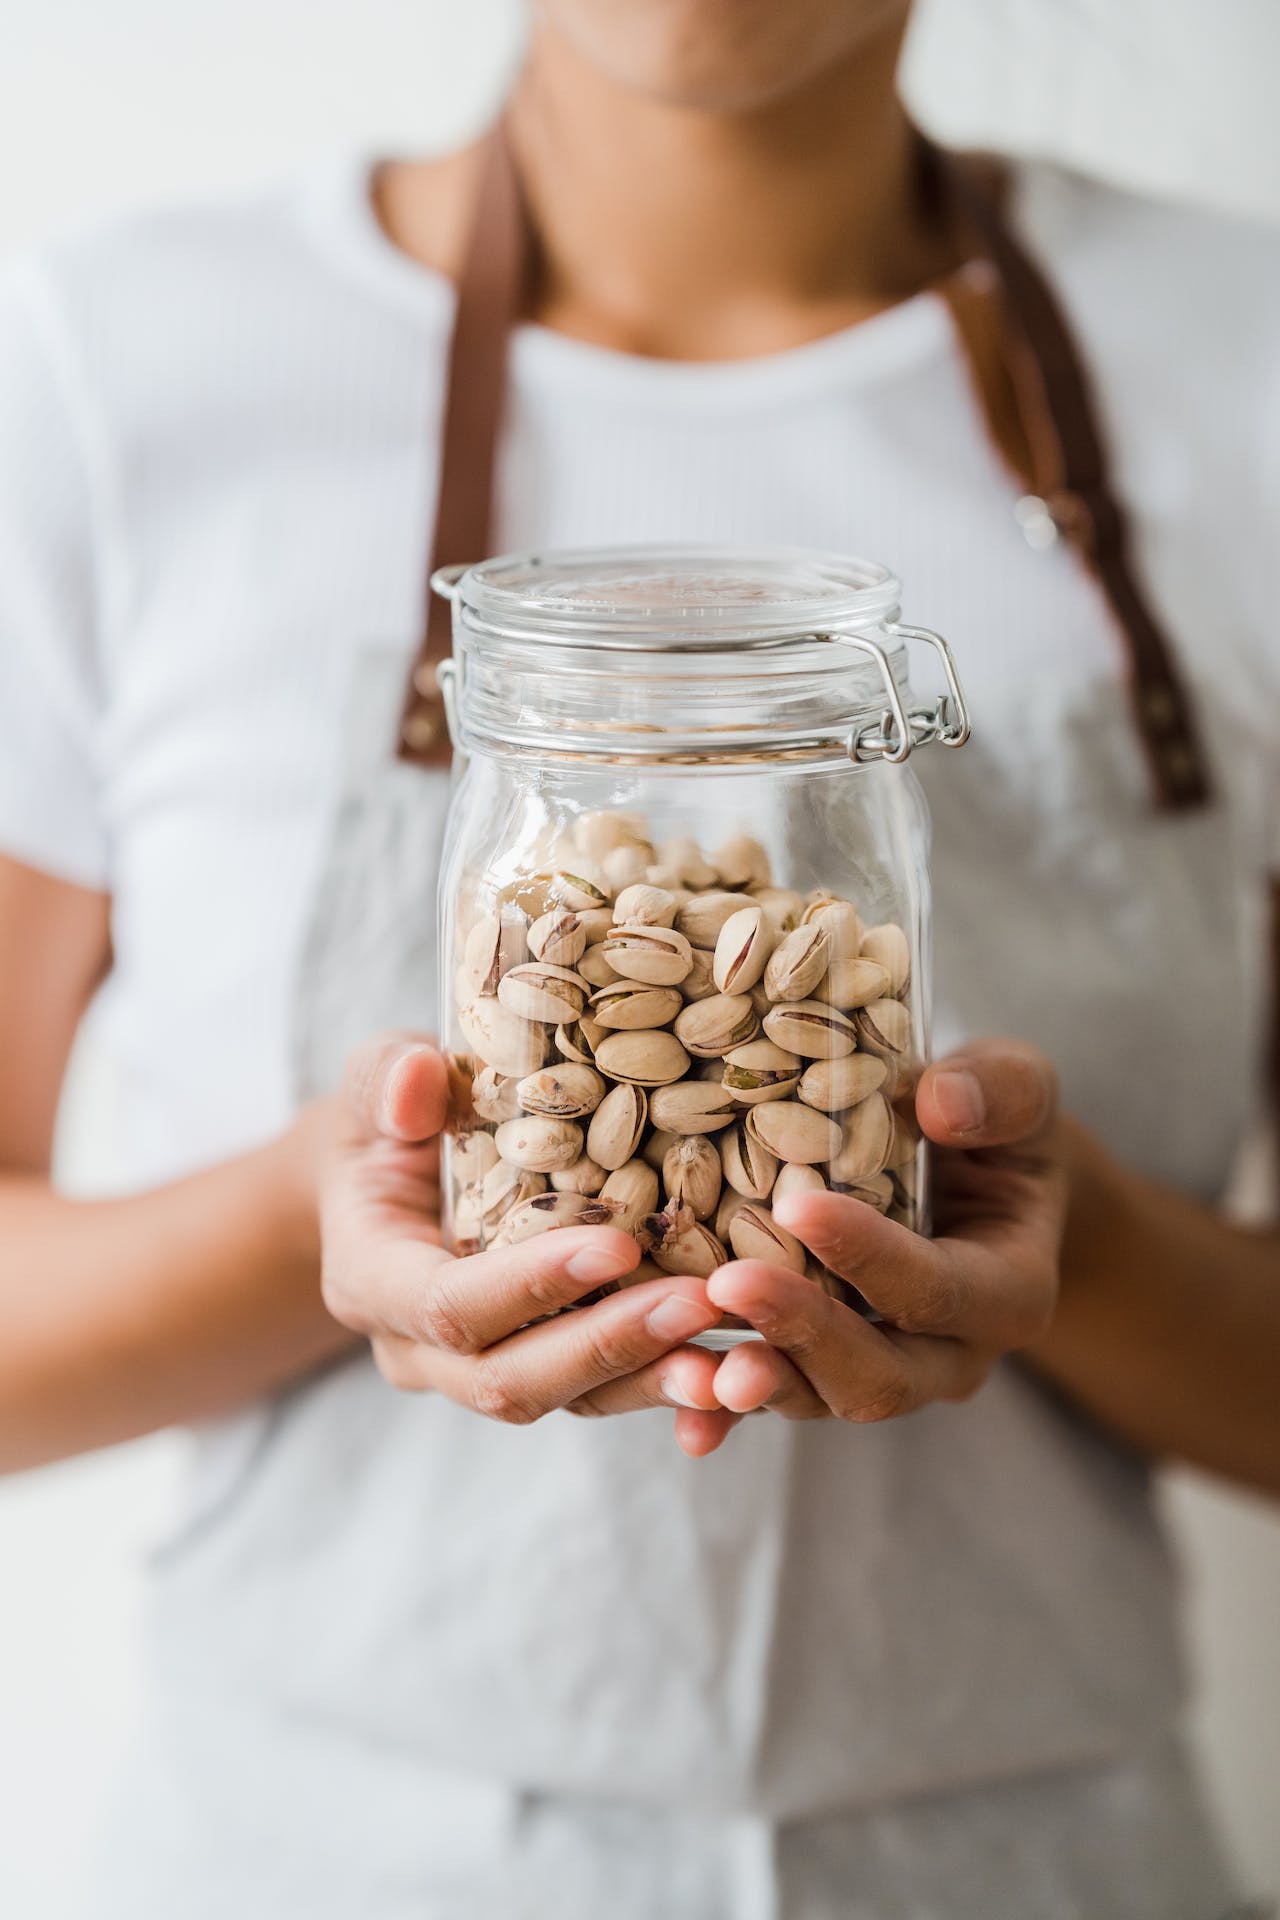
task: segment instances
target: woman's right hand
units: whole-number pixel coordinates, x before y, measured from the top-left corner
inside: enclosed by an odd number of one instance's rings
[[[677,1407],[676,1438],[687,1453],[711,1452],[732,1422],[711,1389],[718,1356],[683,1344],[718,1320],[702,1279],[683,1275],[638,1283],[582,1310],[542,1319],[636,1268],[640,1255],[632,1238],[611,1228],[558,1229],[522,1243],[456,1259],[442,1248],[437,1136],[446,1122],[447,1074],[441,1054],[418,1037],[400,1034],[376,1038],[351,1057],[338,1121],[319,1174],[323,1293],[328,1310],[341,1324],[369,1338],[377,1365],[389,1383],[404,1390],[437,1390],[471,1409],[510,1424],[527,1424],[558,1408],[593,1416],[658,1406]]]

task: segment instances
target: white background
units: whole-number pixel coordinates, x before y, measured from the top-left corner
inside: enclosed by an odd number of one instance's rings
[[[217,7],[135,0],[5,0],[0,50],[0,252],[31,243],[51,229],[141,199],[217,191],[295,167],[333,146],[423,147],[449,144],[485,116],[517,51],[523,0],[221,0]],[[941,0],[928,0],[914,46],[909,77],[918,108],[945,138],[1051,154],[1137,187],[1280,220],[1280,121],[1271,98],[1280,61],[1280,10],[1261,0]],[[168,1491],[180,1442],[168,1436],[0,1486],[0,1912],[24,1920],[61,1916],[81,1840],[124,1735],[134,1689],[140,1552]],[[1229,1837],[1250,1891],[1280,1890],[1280,1521],[1264,1504],[1179,1474],[1169,1484],[1170,1509],[1184,1551],[1199,1689],[1193,1724]],[[67,1172],[80,1183],[110,1184],[110,1073],[90,1048],[78,1074],[62,1148]]]

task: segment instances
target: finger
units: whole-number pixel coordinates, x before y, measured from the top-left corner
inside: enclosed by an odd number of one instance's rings
[[[850,1196],[827,1192],[787,1196],[774,1207],[777,1221],[797,1236],[825,1266],[858,1289],[874,1309],[903,1331],[945,1336],[1005,1350],[1026,1344],[1044,1332],[1052,1312],[1056,1288],[1052,1233],[1037,1229],[1034,1220],[987,1218],[970,1238],[952,1237],[928,1240]]]
[[[729,1350],[714,1376],[714,1391],[719,1405],[741,1414],[762,1410],[772,1411],[794,1421],[823,1418],[829,1410],[814,1389],[786,1355],[763,1342],[748,1341]]]
[[[1046,1137],[1057,1112],[1057,1076],[1051,1061],[1037,1049],[1016,1039],[978,1043],[950,1055],[926,1069],[916,1089],[916,1114],[923,1131],[937,1144],[970,1149],[1035,1144]]]
[[[695,1347],[682,1347],[636,1372],[614,1379],[568,1405],[571,1412],[587,1415],[609,1415],[663,1406],[715,1412],[722,1410],[713,1385],[719,1356]]]
[[[547,1315],[573,1305],[600,1286],[631,1273],[641,1257],[635,1240],[615,1228],[561,1228],[513,1246],[502,1246],[462,1258],[449,1258],[437,1249],[404,1239],[383,1247],[375,1236],[360,1247],[364,1273],[354,1286],[378,1327],[461,1356],[475,1354]]]
[[[832,1413],[845,1420],[862,1423],[897,1417],[931,1400],[963,1398],[973,1391],[989,1365],[985,1357],[965,1343],[928,1336],[907,1335],[876,1327],[795,1273],[757,1261],[742,1261],[722,1267],[707,1284],[713,1303],[744,1318],[797,1366]]]
[[[381,1033],[357,1048],[348,1060],[344,1076],[344,1094],[351,1112],[366,1132],[406,1142],[421,1142],[440,1132],[445,1125],[448,1101],[447,1068],[439,1051],[421,1036],[407,1033]]]
[[[715,1413],[681,1409],[675,1416],[675,1435],[677,1443],[687,1456],[694,1459],[704,1458],[721,1446],[742,1416],[725,1411]]]
[[[688,1276],[640,1283],[578,1312],[567,1313],[517,1333],[474,1358],[440,1353],[442,1389],[463,1399],[476,1410],[507,1424],[523,1425],[593,1393],[615,1378],[638,1372],[715,1324],[719,1311],[708,1303],[704,1281]]]

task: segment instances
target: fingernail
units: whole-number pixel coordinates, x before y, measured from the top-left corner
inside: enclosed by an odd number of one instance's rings
[[[934,1101],[949,1131],[958,1134],[974,1132],[981,1128],[985,1120],[986,1104],[982,1087],[975,1074],[964,1070],[949,1070],[935,1076],[933,1083]]]
[[[673,1379],[663,1376],[660,1380],[660,1388],[665,1399],[672,1404],[696,1410],[701,1410],[697,1401],[682,1391],[678,1384]]]
[[[386,1069],[379,1105],[379,1129],[387,1133],[394,1133],[398,1130],[397,1107],[399,1091],[398,1085],[400,1074],[406,1063],[429,1050],[420,1043],[408,1042],[397,1053]]]
[[[646,1318],[646,1327],[658,1338],[675,1342],[683,1341],[706,1329],[711,1322],[712,1316],[704,1304],[679,1296],[669,1296],[652,1308]]]
[[[608,1280],[616,1278],[629,1271],[629,1263],[626,1257],[606,1248],[590,1247],[581,1249],[570,1257],[566,1264],[566,1271],[573,1280],[591,1284],[601,1284]]]

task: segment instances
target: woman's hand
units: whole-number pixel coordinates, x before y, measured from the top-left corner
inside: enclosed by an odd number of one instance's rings
[[[1054,1072],[1044,1055],[1020,1042],[1000,1041],[976,1045],[931,1066],[920,1079],[915,1105],[921,1128],[942,1150],[934,1157],[938,1238],[925,1240],[858,1200],[828,1192],[780,1200],[775,1217],[884,1316],[886,1324],[872,1324],[801,1276],[756,1260],[730,1263],[714,1274],[706,1289],[714,1305],[747,1320],[769,1344],[743,1344],[725,1356],[714,1380],[718,1401],[732,1415],[767,1407],[793,1418],[833,1416],[856,1422],[878,1421],[911,1411],[932,1400],[960,1400],[974,1393],[1000,1356],[1043,1337],[1054,1312],[1067,1186]]]
[[[677,1439],[691,1453],[717,1443],[725,1417],[712,1389],[716,1356],[682,1345],[720,1318],[701,1279],[682,1276],[642,1282],[585,1309],[529,1324],[632,1272],[640,1253],[632,1238],[610,1228],[562,1229],[466,1258],[452,1258],[441,1247],[437,1136],[446,1121],[446,1064],[433,1047],[411,1036],[382,1036],[357,1053],[350,1062],[337,1142],[321,1182],[322,1282],[327,1308],[341,1324],[369,1338],[376,1362],[391,1385],[408,1390],[434,1390],[499,1421],[524,1425],[557,1408],[592,1415],[658,1406],[677,1407]]]

